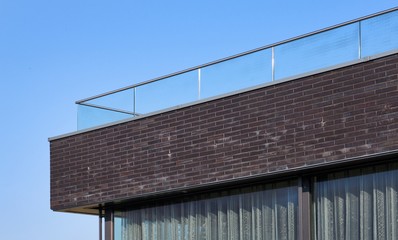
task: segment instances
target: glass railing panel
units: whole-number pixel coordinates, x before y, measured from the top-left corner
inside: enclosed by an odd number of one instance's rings
[[[117,121],[133,117],[134,115],[105,109],[94,107],[82,105],[78,105],[78,130],[85,129]]]
[[[393,12],[387,13],[376,17],[364,20],[361,22],[362,40],[361,38],[362,46],[362,57],[365,57],[385,52],[396,49],[398,49],[398,10]]]
[[[271,49],[267,49],[246,55],[223,62],[205,67],[201,69],[201,99],[211,97],[246,88],[272,81],[272,53]]]
[[[140,114],[144,114],[191,102],[198,99],[198,73],[197,69],[192,71],[188,72],[147,84],[136,87],[136,113]]]
[[[398,49],[398,11],[394,11],[356,22],[278,45],[259,51],[226,60],[194,70],[135,87],[83,102],[82,104],[89,105],[79,111],[79,129],[110,122],[141,114],[145,114],[207,98],[229,93],[273,81],[304,74],[356,60],[360,58],[371,56]],[[88,116],[92,116],[93,120],[89,120]]]
[[[359,53],[359,23],[354,23],[348,25],[310,36],[283,44],[275,47],[274,62],[275,60],[275,80],[281,79],[331,66],[358,59]]]
[[[131,112],[134,112],[134,90],[135,89],[132,88],[128,89],[104,96],[87,101],[83,102],[90,105],[102,106],[100,107],[102,107],[114,109]]]

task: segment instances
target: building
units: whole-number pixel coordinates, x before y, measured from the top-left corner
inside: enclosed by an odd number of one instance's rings
[[[77,102],[79,106],[79,131],[49,139],[51,154],[51,210],[98,215],[100,232],[104,231],[104,239],[382,239],[398,239],[398,8],[387,11],[180,72]]]

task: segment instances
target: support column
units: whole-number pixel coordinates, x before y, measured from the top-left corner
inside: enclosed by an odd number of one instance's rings
[[[299,239],[304,240],[312,239],[311,238],[311,202],[310,185],[310,181],[309,177],[302,177],[300,178],[299,179],[299,195],[298,224],[298,229]]]
[[[105,209],[105,240],[114,240],[114,217],[113,210],[109,209]]]
[[[99,240],[102,240],[102,231],[103,233],[102,226],[102,216],[103,218],[102,213],[102,207],[100,204],[99,209]]]

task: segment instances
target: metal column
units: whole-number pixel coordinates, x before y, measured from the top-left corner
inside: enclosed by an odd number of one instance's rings
[[[105,209],[105,240],[114,240],[114,217],[113,210],[107,209]]]

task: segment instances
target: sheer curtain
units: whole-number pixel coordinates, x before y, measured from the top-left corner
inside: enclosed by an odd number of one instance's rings
[[[287,181],[278,183],[244,188],[197,196],[193,200],[165,205],[116,212],[117,219],[115,223],[115,240],[145,239],[169,240],[179,239],[194,240],[204,239],[235,240],[251,240],[255,239],[264,240],[296,239],[297,211],[297,181]]]
[[[329,174],[315,180],[314,185],[314,233],[316,240],[353,239],[358,239],[362,240],[373,239],[384,239],[389,240],[398,239],[398,163],[389,164]]]

